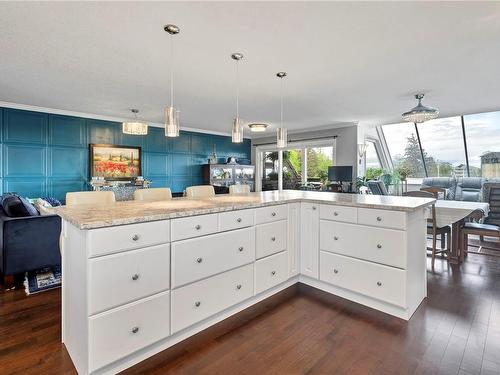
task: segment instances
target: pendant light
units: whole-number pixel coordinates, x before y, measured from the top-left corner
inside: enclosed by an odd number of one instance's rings
[[[231,56],[232,59],[236,61],[236,116],[233,121],[232,132],[232,143],[243,143],[243,128],[239,116],[239,61],[243,59],[243,54],[239,53],[233,53]]]
[[[178,137],[180,125],[179,126],[180,116],[180,111],[174,108],[174,68],[173,70],[174,62],[173,39],[174,35],[178,34],[180,30],[178,26],[171,24],[167,24],[169,25],[164,26],[164,31],[170,34],[170,39],[171,49],[170,53],[171,57],[170,66],[171,67],[170,74],[170,106],[165,107],[165,136],[170,137]]]
[[[251,123],[247,125],[250,128],[251,132],[265,132],[267,128],[269,125],[265,123]]]
[[[275,75],[281,80],[280,87],[281,94],[280,92],[281,99],[280,102],[280,126],[277,130],[277,147],[280,148],[285,148],[287,145],[287,132],[286,128],[283,127],[283,78],[287,76],[287,72],[279,72]]]
[[[420,123],[437,118],[439,114],[439,110],[435,108],[424,106],[421,102],[424,97],[424,94],[416,94],[414,98],[418,100],[418,105],[409,111],[402,114],[403,120],[414,123]]]
[[[126,121],[122,123],[122,133],[124,134],[135,135],[147,135],[148,133],[148,124],[144,122],[139,121],[137,118],[137,114],[140,110],[134,109],[129,110],[134,114],[134,121]]]

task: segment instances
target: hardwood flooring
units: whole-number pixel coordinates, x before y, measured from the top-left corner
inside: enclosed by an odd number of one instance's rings
[[[231,318],[210,329],[127,370],[126,374],[458,374],[500,374],[500,258],[474,254],[470,254],[462,266],[450,266],[438,257],[434,271],[428,270],[428,299],[424,301],[411,320],[407,322],[336,297],[330,296],[303,285],[290,288],[284,293],[235,318]],[[66,351],[60,341],[60,289],[26,297],[23,290],[0,292],[0,374],[74,374],[75,370]]]

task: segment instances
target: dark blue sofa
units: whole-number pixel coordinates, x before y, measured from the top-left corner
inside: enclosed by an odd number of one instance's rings
[[[61,261],[59,244],[61,229],[61,219],[57,215],[14,217],[7,216],[2,206],[0,204],[0,270],[6,281],[6,287],[9,287],[13,280],[12,276],[16,274],[51,266],[60,265]]]

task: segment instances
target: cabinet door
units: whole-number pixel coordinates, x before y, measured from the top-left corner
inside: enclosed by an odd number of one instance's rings
[[[288,205],[288,257],[289,277],[297,276],[301,270],[299,268],[300,264],[300,203],[292,203]]]
[[[300,262],[301,274],[317,279],[318,279],[319,253],[319,205],[314,203],[301,203],[300,238]]]

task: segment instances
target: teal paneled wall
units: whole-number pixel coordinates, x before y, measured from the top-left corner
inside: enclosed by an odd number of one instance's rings
[[[93,143],[103,143],[138,146],[142,147],[142,161],[143,175],[153,181],[153,187],[170,187],[173,192],[181,192],[188,186],[202,183],[201,165],[206,162],[215,145],[220,161],[230,156],[250,160],[251,143],[248,139],[242,144],[233,144],[229,137],[182,131],[179,138],[165,138],[163,129],[150,127],[148,136],[133,136],[121,134],[121,123],[5,108],[0,108],[0,192],[16,192],[29,197],[51,196],[63,200],[66,192],[86,190],[89,177],[89,158],[88,144]]]

